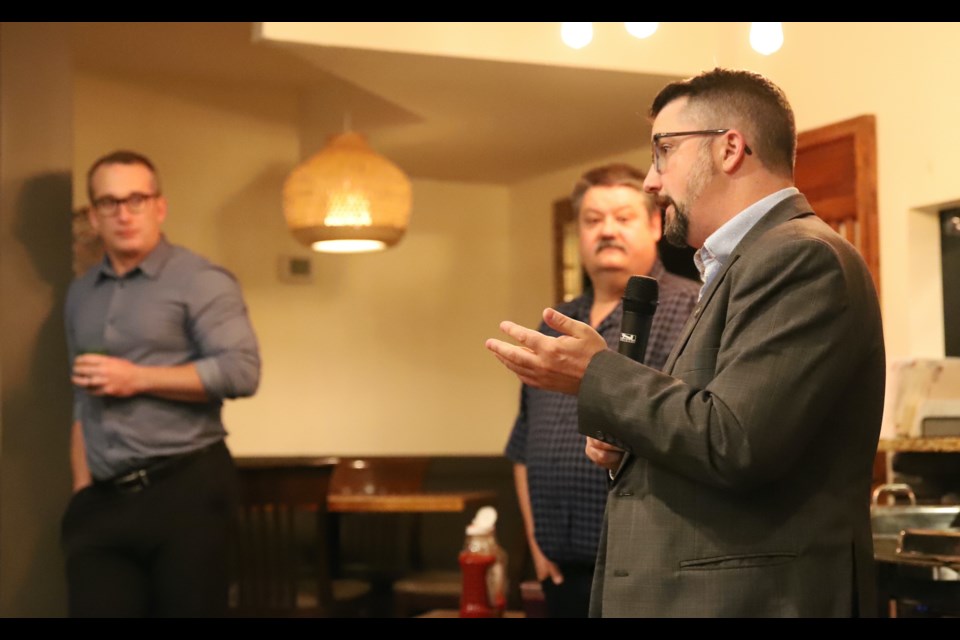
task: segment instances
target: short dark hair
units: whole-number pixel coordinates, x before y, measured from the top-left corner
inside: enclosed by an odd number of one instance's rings
[[[772,172],[792,178],[796,153],[796,129],[793,111],[783,91],[766,77],[750,71],[716,68],[691,78],[671,83],[664,87],[655,98],[650,109],[650,116],[654,119],[664,107],[675,100],[687,97],[690,107],[698,114],[701,128],[741,128],[748,138],[747,142],[763,165]]]
[[[141,165],[149,169],[153,177],[156,194],[160,193],[159,177],[153,163],[145,156],[137,152],[126,150],[117,150],[101,157],[92,164],[87,173],[87,184],[88,196],[92,204],[94,197],[92,183],[92,178],[97,169],[102,166],[116,164],[124,164],[128,165],[137,164]]]
[[[626,186],[634,189],[644,196],[650,216],[659,211],[652,196],[644,191],[643,185],[646,175],[643,171],[631,165],[624,163],[612,163],[591,169],[582,175],[575,185],[571,195],[571,203],[573,210],[578,217],[585,193],[592,187],[603,187]]]

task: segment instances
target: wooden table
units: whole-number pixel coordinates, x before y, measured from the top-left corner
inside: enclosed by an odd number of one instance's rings
[[[460,513],[474,509],[484,505],[493,505],[496,501],[496,491],[461,491],[368,494],[360,493],[329,493],[327,497],[328,511],[333,515],[330,536],[334,559],[339,555],[339,516],[347,514],[413,514],[411,541],[410,549],[407,551],[410,567],[417,568],[422,564],[418,541],[422,524],[420,518],[423,514],[434,513]]]
[[[376,494],[328,494],[327,499],[328,511],[336,513],[416,513],[461,512],[477,507],[494,503],[497,495],[492,491],[461,491],[459,492],[435,492]]]
[[[331,491],[327,493],[326,499],[328,511],[335,513],[449,513],[462,512],[485,505],[493,505],[496,501],[495,491],[471,490],[469,491],[415,492],[390,491],[383,493],[350,493]],[[289,470],[291,481],[295,481],[297,469],[318,467],[333,468],[339,460],[335,457],[291,456],[238,456],[234,458],[240,471],[279,468]]]
[[[409,547],[402,550],[410,567],[415,568],[422,566],[419,539],[422,526],[421,516],[428,514],[467,514],[471,517],[478,507],[497,504],[497,492],[492,490],[419,491],[420,481],[412,482],[414,472],[401,471],[401,482],[387,482],[381,477],[379,482],[370,483],[373,489],[369,491],[365,477],[354,483],[341,483],[341,489],[332,481],[328,483],[328,489],[308,498],[319,506],[325,501],[329,517],[325,517],[325,542],[333,575],[341,572],[341,525],[344,518],[373,518],[371,525],[375,531],[378,521],[376,514],[407,518],[411,520]],[[297,475],[305,468],[322,467],[326,469],[336,467],[338,458],[301,456],[279,457],[243,456],[235,458],[241,474],[255,475],[258,470],[280,468],[289,472],[289,483],[298,486]]]

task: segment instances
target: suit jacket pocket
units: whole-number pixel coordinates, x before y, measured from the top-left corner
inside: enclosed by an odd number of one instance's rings
[[[696,570],[724,570],[774,566],[787,563],[797,558],[796,552],[767,552],[761,553],[718,556],[681,560],[679,564],[681,570],[687,571]]]

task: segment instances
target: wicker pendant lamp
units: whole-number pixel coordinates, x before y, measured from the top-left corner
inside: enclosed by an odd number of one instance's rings
[[[283,193],[284,216],[296,240],[317,251],[343,253],[383,250],[396,244],[405,234],[412,203],[411,183],[407,177],[397,166],[371,149],[363,135],[350,131],[331,137],[324,148],[294,169],[285,182]]]

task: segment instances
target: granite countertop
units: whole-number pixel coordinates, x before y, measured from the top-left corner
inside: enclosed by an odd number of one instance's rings
[[[960,452],[960,437],[928,437],[926,438],[905,438],[883,439],[879,440],[878,451],[895,452],[913,451],[916,452]]]

